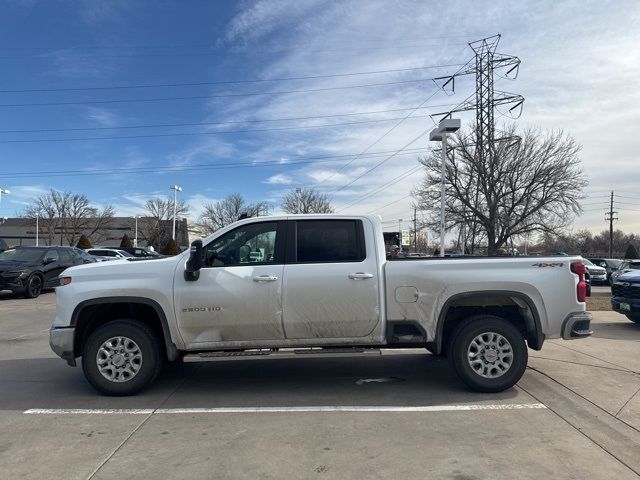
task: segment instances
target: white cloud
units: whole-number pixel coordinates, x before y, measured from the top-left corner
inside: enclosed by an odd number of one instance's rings
[[[284,174],[277,174],[268,178],[261,183],[272,184],[274,184],[289,185],[293,183],[293,179],[289,176]]]

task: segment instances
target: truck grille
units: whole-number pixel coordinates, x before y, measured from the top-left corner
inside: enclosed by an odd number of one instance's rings
[[[617,283],[613,285],[613,296],[620,297],[636,299],[640,299],[640,284],[627,284]]]

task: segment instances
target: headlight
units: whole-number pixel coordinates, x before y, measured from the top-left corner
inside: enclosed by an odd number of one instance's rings
[[[72,277],[61,277],[59,278],[60,286],[64,286],[70,284],[72,280]]]

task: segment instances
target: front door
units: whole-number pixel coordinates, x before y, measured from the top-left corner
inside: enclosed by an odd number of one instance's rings
[[[288,339],[334,339],[335,343],[373,342],[379,340],[380,334],[376,328],[379,324],[379,279],[374,245],[365,245],[363,220],[293,220],[289,233],[289,250],[291,254],[285,267],[283,300],[285,333]],[[371,230],[371,224],[365,227]]]
[[[285,222],[271,221],[262,221],[241,225],[204,245],[205,265],[200,271],[198,281],[185,281],[183,267],[176,271],[174,292],[176,313],[180,332],[188,348],[193,349],[231,342],[270,341],[284,339],[282,320],[282,281],[283,277]]]

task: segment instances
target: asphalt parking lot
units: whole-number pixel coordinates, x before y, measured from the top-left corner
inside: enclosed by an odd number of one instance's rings
[[[384,351],[382,356],[332,359],[269,360],[171,365],[151,389],[135,397],[111,398],[100,396],[85,382],[80,368],[70,368],[49,350],[47,331],[55,311],[55,293],[46,293],[32,301],[0,294],[0,473],[1,478],[134,479],[140,478],[405,479],[446,478],[461,480],[493,478],[616,479],[638,478],[640,471],[640,327],[614,312],[595,312],[594,337],[576,342],[548,341],[541,352],[530,351],[529,369],[517,387],[499,394],[472,394],[457,380],[446,361],[421,350]]]

